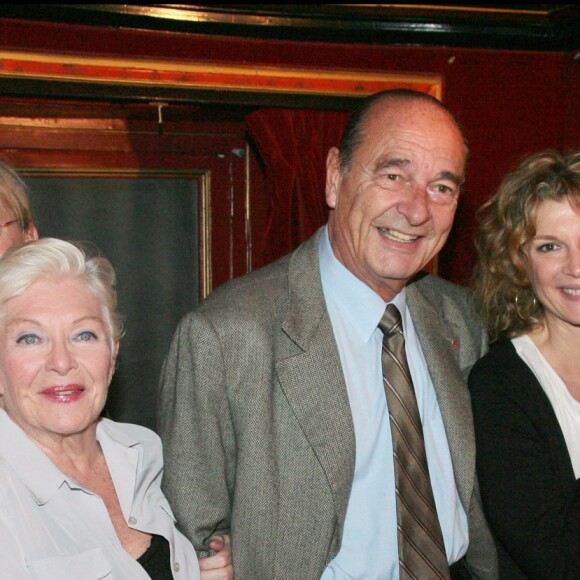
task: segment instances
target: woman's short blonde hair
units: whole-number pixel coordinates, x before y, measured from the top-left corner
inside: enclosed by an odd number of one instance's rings
[[[20,295],[32,284],[43,278],[58,280],[71,277],[82,280],[101,304],[105,315],[105,321],[112,343],[118,341],[122,333],[122,324],[117,310],[116,275],[112,265],[107,259],[101,256],[89,257],[87,253],[76,244],[53,238],[44,238],[9,249],[0,260],[0,316],[6,301]]]
[[[576,207],[580,207],[580,151],[573,151],[565,155],[549,150],[526,157],[502,182],[497,192],[478,212],[480,224],[475,240],[479,258],[474,277],[474,292],[483,320],[492,340],[524,334],[541,324],[544,316],[543,306],[536,299],[527,273],[525,245],[535,234],[538,207],[546,200],[567,200]]]

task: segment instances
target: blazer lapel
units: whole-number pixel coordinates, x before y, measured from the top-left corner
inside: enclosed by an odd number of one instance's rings
[[[475,445],[470,397],[454,351],[459,347],[452,325],[445,319],[445,314],[440,303],[434,304],[427,299],[416,285],[410,284],[407,288],[407,301],[437,396],[450,448],[457,488],[465,510],[468,511],[475,478]]]
[[[354,472],[355,452],[354,428],[341,363],[330,320],[327,312],[320,279],[318,256],[319,233],[296,251],[291,260],[289,268],[289,283],[290,289],[288,313],[283,325],[285,346],[279,350],[287,355],[277,363],[278,380],[304,434],[324,471],[334,499],[334,506],[339,524],[338,529],[341,534]]]

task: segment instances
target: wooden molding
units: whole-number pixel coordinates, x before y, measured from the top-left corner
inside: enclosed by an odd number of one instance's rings
[[[311,95],[338,98],[361,98],[381,90],[398,87],[406,87],[425,92],[440,99],[442,95],[442,78],[435,74],[368,73],[348,71],[304,69],[277,67],[229,65],[207,63],[184,62],[114,58],[103,58],[34,52],[0,51],[0,78],[91,84],[96,85],[116,85],[165,89],[184,89],[194,92],[199,91],[267,94],[272,95]]]

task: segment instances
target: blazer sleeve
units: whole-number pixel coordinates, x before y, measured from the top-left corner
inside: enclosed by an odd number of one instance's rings
[[[548,400],[532,372],[519,357],[510,342],[505,344],[497,354],[493,351],[475,366],[469,378],[473,407],[477,449],[477,465],[484,506],[494,534],[510,557],[529,578],[555,580],[580,578],[580,483],[575,480],[561,431]]]
[[[165,464],[163,487],[177,520],[177,526],[191,541],[200,557],[208,555],[207,541],[212,534],[230,532],[230,501],[235,473],[235,439],[228,403],[225,366],[218,336],[211,324],[203,314],[193,311],[182,320],[175,334],[162,372],[158,405],[158,428],[163,441]]]

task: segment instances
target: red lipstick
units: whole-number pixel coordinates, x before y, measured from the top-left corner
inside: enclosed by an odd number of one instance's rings
[[[56,403],[70,403],[78,401],[83,396],[85,389],[83,385],[77,384],[69,384],[67,385],[57,385],[49,387],[41,391],[41,394],[49,400]]]

